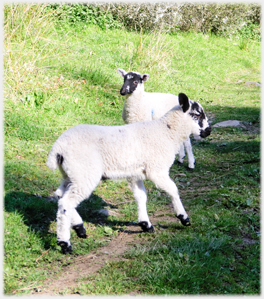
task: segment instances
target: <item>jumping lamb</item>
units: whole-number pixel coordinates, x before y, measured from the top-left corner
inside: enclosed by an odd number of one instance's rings
[[[61,247],[64,254],[71,253],[72,249],[70,241],[70,227],[74,229],[79,237],[86,238],[86,233],[82,219],[75,208],[85,199],[89,197],[101,179],[116,179],[123,178],[129,180],[138,208],[138,223],[144,232],[153,232],[154,228],[149,219],[146,206],[147,196],[142,180],[148,179],[155,183],[157,187],[162,189],[170,195],[176,215],[184,226],[190,225],[190,221],[180,199],[176,185],[169,177],[169,170],[172,165],[182,143],[191,133],[205,137],[210,134],[211,128],[202,107],[198,104],[192,105],[185,94],[179,93],[179,104],[172,109],[161,118],[157,120],[141,122],[119,126],[78,125],[65,131],[55,142],[48,156],[47,165],[52,171],[58,168],[62,174],[63,180],[56,193],[62,197],[58,200],[57,223],[57,242]]]
[[[175,106],[179,104],[177,96],[172,94],[164,93],[144,92],[144,82],[148,81],[149,75],[147,74],[140,75],[138,72],[131,72],[127,73],[125,70],[118,68],[117,70],[120,75],[124,78],[124,83],[120,91],[121,95],[125,96],[125,98],[122,115],[123,120],[128,124],[136,122],[158,119]],[[189,136],[182,144],[180,148],[178,160],[179,163],[183,163],[185,155],[185,148],[187,153],[188,159],[188,167],[193,170],[195,166],[195,159],[192,151],[192,147],[191,142]],[[197,136],[193,136],[197,139],[200,138]]]

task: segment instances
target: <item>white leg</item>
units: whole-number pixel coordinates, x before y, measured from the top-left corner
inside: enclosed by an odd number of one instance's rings
[[[82,218],[81,218],[76,209],[74,209],[72,214],[71,223],[72,228],[74,229],[77,234],[77,236],[81,238],[85,238],[87,237],[85,228],[84,227]]]
[[[185,155],[184,145],[183,143],[180,147],[178,158],[178,162],[181,163],[183,163]]]
[[[99,182],[101,178],[97,178],[97,180],[85,180],[86,184],[87,185],[81,184],[82,188],[74,186],[71,184],[66,191],[63,196],[58,202],[57,221],[57,242],[61,247],[63,253],[71,253],[72,251],[70,240],[70,231],[71,225],[79,237],[86,238],[86,232],[84,228],[82,219],[76,210],[76,208],[84,199],[89,197],[92,192]]]
[[[155,230],[154,229],[150,221],[147,213],[147,209],[146,205],[147,201],[147,194],[142,180],[129,180],[130,183],[132,191],[137,203],[138,209],[138,222],[142,229],[147,232],[152,232]]]
[[[63,180],[62,180],[61,184],[58,189],[54,192],[54,196],[57,200],[61,198],[61,196],[62,198],[66,190],[69,183],[70,183],[69,180],[70,179],[65,179]]]
[[[192,147],[191,143],[190,138],[186,138],[188,139],[184,142],[184,146],[186,150],[188,158],[188,166],[190,169],[194,169],[195,167],[195,159],[192,151]]]
[[[59,169],[61,173],[63,178],[59,187],[54,193],[54,197],[58,200],[63,197],[64,194],[67,188],[70,183],[70,179],[69,178],[65,172],[61,165],[60,164]]]
[[[62,198],[58,201],[57,222],[57,242],[62,248],[63,253],[71,253],[72,249],[71,250],[70,237],[71,219],[74,208],[75,208],[71,201],[70,195],[67,191]]]
[[[190,225],[190,221],[188,216],[183,206],[179,196],[178,189],[176,185],[171,179],[168,174],[161,175],[160,173],[156,175],[152,174],[150,179],[155,183],[157,187],[162,189],[171,196],[172,202],[176,216],[180,219],[182,224],[186,226]]]

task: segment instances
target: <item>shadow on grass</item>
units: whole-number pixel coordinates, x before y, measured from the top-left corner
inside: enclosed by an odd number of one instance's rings
[[[212,124],[218,123],[219,122],[229,120],[238,120],[244,122],[250,122],[255,126],[260,126],[260,122],[261,112],[260,108],[256,107],[237,107],[225,106],[213,105],[207,106],[207,104],[204,105],[204,101],[200,100],[197,100],[200,104],[204,106],[205,112],[206,114],[210,109],[210,113],[208,113],[209,121],[211,112],[214,115]],[[222,128],[225,129],[229,129],[229,127],[227,128]]]
[[[228,141],[228,139],[219,141],[209,141],[205,139],[204,140],[198,141],[199,142],[195,141],[192,143],[197,145],[196,146],[202,149],[214,150],[219,153],[241,152],[248,153],[256,153],[260,152],[260,141],[251,139],[244,141]],[[214,133],[213,131],[212,136],[212,138]]]
[[[56,222],[57,204],[58,202],[49,197],[42,197],[23,192],[11,192],[6,194],[4,201],[4,207],[6,212],[13,213],[17,213],[22,216],[24,224],[27,225],[29,230],[39,235],[42,239],[44,248],[47,249],[51,247],[51,238],[56,237],[56,233],[50,231],[50,226],[52,222]],[[108,216],[98,212],[98,211],[106,206],[110,206],[113,208],[116,206],[105,203],[100,196],[92,194],[89,199],[84,200],[78,207],[77,210],[84,222],[91,223],[95,225],[124,226],[137,226],[136,224],[129,222],[116,220],[112,221],[108,219]],[[122,232],[129,233],[142,233],[141,229],[137,231],[126,229]]]

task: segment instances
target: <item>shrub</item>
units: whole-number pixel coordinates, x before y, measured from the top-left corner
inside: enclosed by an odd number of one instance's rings
[[[62,22],[66,22],[74,25],[78,22],[85,22],[83,23],[98,25],[102,29],[115,29],[123,27],[119,22],[115,20],[111,14],[100,5],[94,4],[62,4],[64,5],[56,4],[50,4],[49,8],[54,10],[58,20]]]
[[[161,27],[167,31],[173,32],[178,30],[187,31],[191,30],[206,33],[212,32],[225,35],[230,34],[239,29],[240,29],[249,21],[256,24],[260,24],[260,15],[261,9],[260,5],[254,4],[194,4],[190,3],[178,4],[172,3],[134,4],[131,3],[127,4],[108,4],[103,6],[105,10],[111,12],[115,19],[123,23],[126,28],[131,30],[152,30]]]
[[[204,3],[199,4],[193,3],[186,3],[182,4],[161,2],[163,3],[118,3],[88,4],[62,4],[64,5],[54,4],[48,6],[56,11],[57,18],[62,21],[74,24],[77,22],[84,22],[88,24],[95,24],[104,29],[113,29],[123,27],[128,30],[142,31],[147,32],[157,30],[174,33],[178,31],[193,31],[205,33],[213,33],[226,36],[236,35],[245,28],[254,24],[257,33],[250,37],[260,39],[260,23],[261,5],[250,3],[228,4]]]

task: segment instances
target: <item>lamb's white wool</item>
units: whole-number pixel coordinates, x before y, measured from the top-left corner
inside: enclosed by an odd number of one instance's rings
[[[175,106],[179,104],[178,100],[178,96],[172,94],[166,93],[156,93],[152,92],[150,93],[144,91],[144,82],[148,81],[149,75],[144,73],[142,76],[136,72],[131,72],[127,73],[124,69],[117,69],[118,73],[124,78],[124,83],[120,91],[121,95],[125,95],[125,99],[122,113],[122,117],[124,121],[128,124],[141,121],[152,120],[158,119]],[[195,159],[193,154],[191,142],[189,136],[183,143],[179,152],[178,161],[182,164],[185,156],[185,148],[187,153],[188,159],[188,167],[192,170],[195,166]],[[198,136],[193,136],[196,138]]]
[[[175,156],[178,152],[183,141],[192,133],[204,137],[210,134],[210,127],[203,111],[200,111],[200,121],[196,120],[195,111],[191,108],[187,95],[179,94],[179,104],[158,120],[143,122],[120,126],[78,125],[64,132],[53,145],[48,157],[47,166],[53,170],[59,167],[64,180],[56,192],[58,196],[62,196],[58,203],[57,220],[57,238],[63,252],[67,253],[72,251],[70,243],[70,226],[74,228],[79,237],[86,237],[86,232],[83,226],[83,222],[76,209],[80,202],[89,197],[101,179],[110,179],[125,178],[129,181],[138,206],[138,222],[144,231],[152,232],[154,229],[148,217],[146,206],[147,196],[142,180],[149,179],[171,196],[176,215],[181,221],[183,225],[191,225],[188,216],[181,202],[176,185],[169,177],[169,170],[174,161]]]

